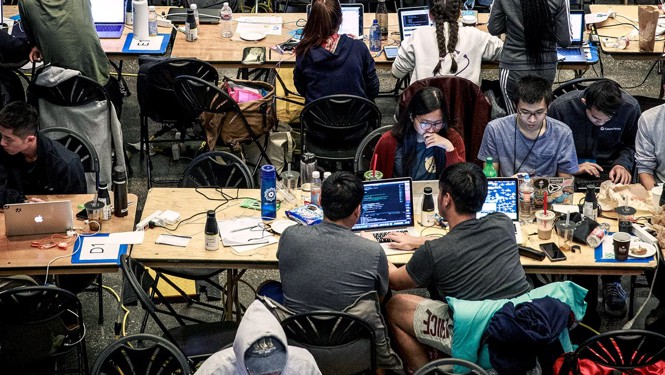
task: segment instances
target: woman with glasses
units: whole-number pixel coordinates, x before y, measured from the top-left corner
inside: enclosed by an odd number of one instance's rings
[[[384,178],[399,177],[410,177],[416,180],[436,180],[445,167],[454,164],[465,161],[465,147],[461,135],[454,129],[448,127],[448,118],[442,92],[438,88],[432,87],[425,87],[415,93],[397,124],[380,138],[375,148],[375,152],[377,160],[377,170],[383,172]]]

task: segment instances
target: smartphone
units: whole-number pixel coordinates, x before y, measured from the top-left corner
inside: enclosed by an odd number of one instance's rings
[[[540,248],[547,256],[552,262],[565,260],[568,258],[561,251],[557,245],[552,242],[540,244]]]
[[[87,219],[87,212],[85,208],[84,208],[76,214],[76,218],[80,220],[84,220]]]
[[[392,60],[396,58],[398,53],[398,47],[396,46],[387,46],[383,48],[387,59],[390,60]]]

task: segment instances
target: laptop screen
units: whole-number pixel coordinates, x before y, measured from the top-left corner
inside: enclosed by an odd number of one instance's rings
[[[125,9],[125,5],[124,0],[91,0],[91,5],[93,21],[95,23],[124,23]]]
[[[392,179],[363,182],[364,190],[364,197],[361,204],[361,215],[353,230],[362,230],[387,229],[398,227],[414,226],[412,187],[412,183],[410,178]]]
[[[363,27],[364,29],[363,20],[364,8],[363,4],[340,4],[342,12],[342,23],[340,26],[338,33],[341,34],[351,34],[359,38],[363,36]],[[306,13],[308,18],[311,11],[311,4],[306,5]]]
[[[519,217],[518,208],[519,204],[518,199],[518,180],[515,178],[490,178],[488,181],[488,193],[482,208],[480,212],[477,213],[477,218],[483,217],[490,213],[497,212],[501,212],[505,214],[514,221],[517,221]]]
[[[410,36],[416,29],[429,26],[433,24],[429,17],[429,10],[427,6],[420,7],[402,8],[398,9],[398,17],[400,36],[401,40],[403,40]]]
[[[572,43],[575,44],[580,45],[583,43],[584,27],[585,27],[584,22],[584,11],[571,11],[570,16],[570,20],[572,31]]]

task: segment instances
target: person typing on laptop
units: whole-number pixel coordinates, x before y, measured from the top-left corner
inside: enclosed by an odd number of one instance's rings
[[[395,339],[409,368],[415,371],[429,361],[427,354],[427,345],[450,354],[450,344],[452,316],[442,299],[446,296],[469,300],[512,298],[527,292],[530,288],[520,261],[512,220],[502,213],[491,213],[480,219],[475,218],[487,196],[488,182],[480,167],[471,163],[460,163],[445,168],[439,180],[438,210],[448,220],[451,230],[446,236],[427,241],[423,238],[411,238],[407,235],[393,235],[395,240],[403,244],[409,241],[422,243],[407,264],[399,268],[389,263],[389,286],[396,291],[421,287],[428,287],[432,299],[409,294],[396,294],[389,299],[386,306],[388,323],[394,334]],[[445,321],[443,330],[429,329],[428,323],[432,321],[440,322]],[[429,333],[440,331],[433,335]]]
[[[631,182],[632,174],[635,164],[635,142],[637,130],[637,125],[641,112],[639,104],[635,98],[620,89],[617,83],[608,79],[593,82],[586,90],[577,90],[566,93],[555,99],[548,108],[548,115],[568,125],[572,131],[579,163],[579,170],[576,175],[576,179],[592,180],[609,179],[616,183],[627,184]]]

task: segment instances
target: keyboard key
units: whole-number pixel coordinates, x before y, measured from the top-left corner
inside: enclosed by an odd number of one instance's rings
[[[408,231],[406,230],[396,230],[398,231],[393,231],[377,232],[373,233],[373,235],[378,242],[381,243],[385,243],[392,242],[392,241],[384,237],[388,234],[391,233],[408,233]]]

